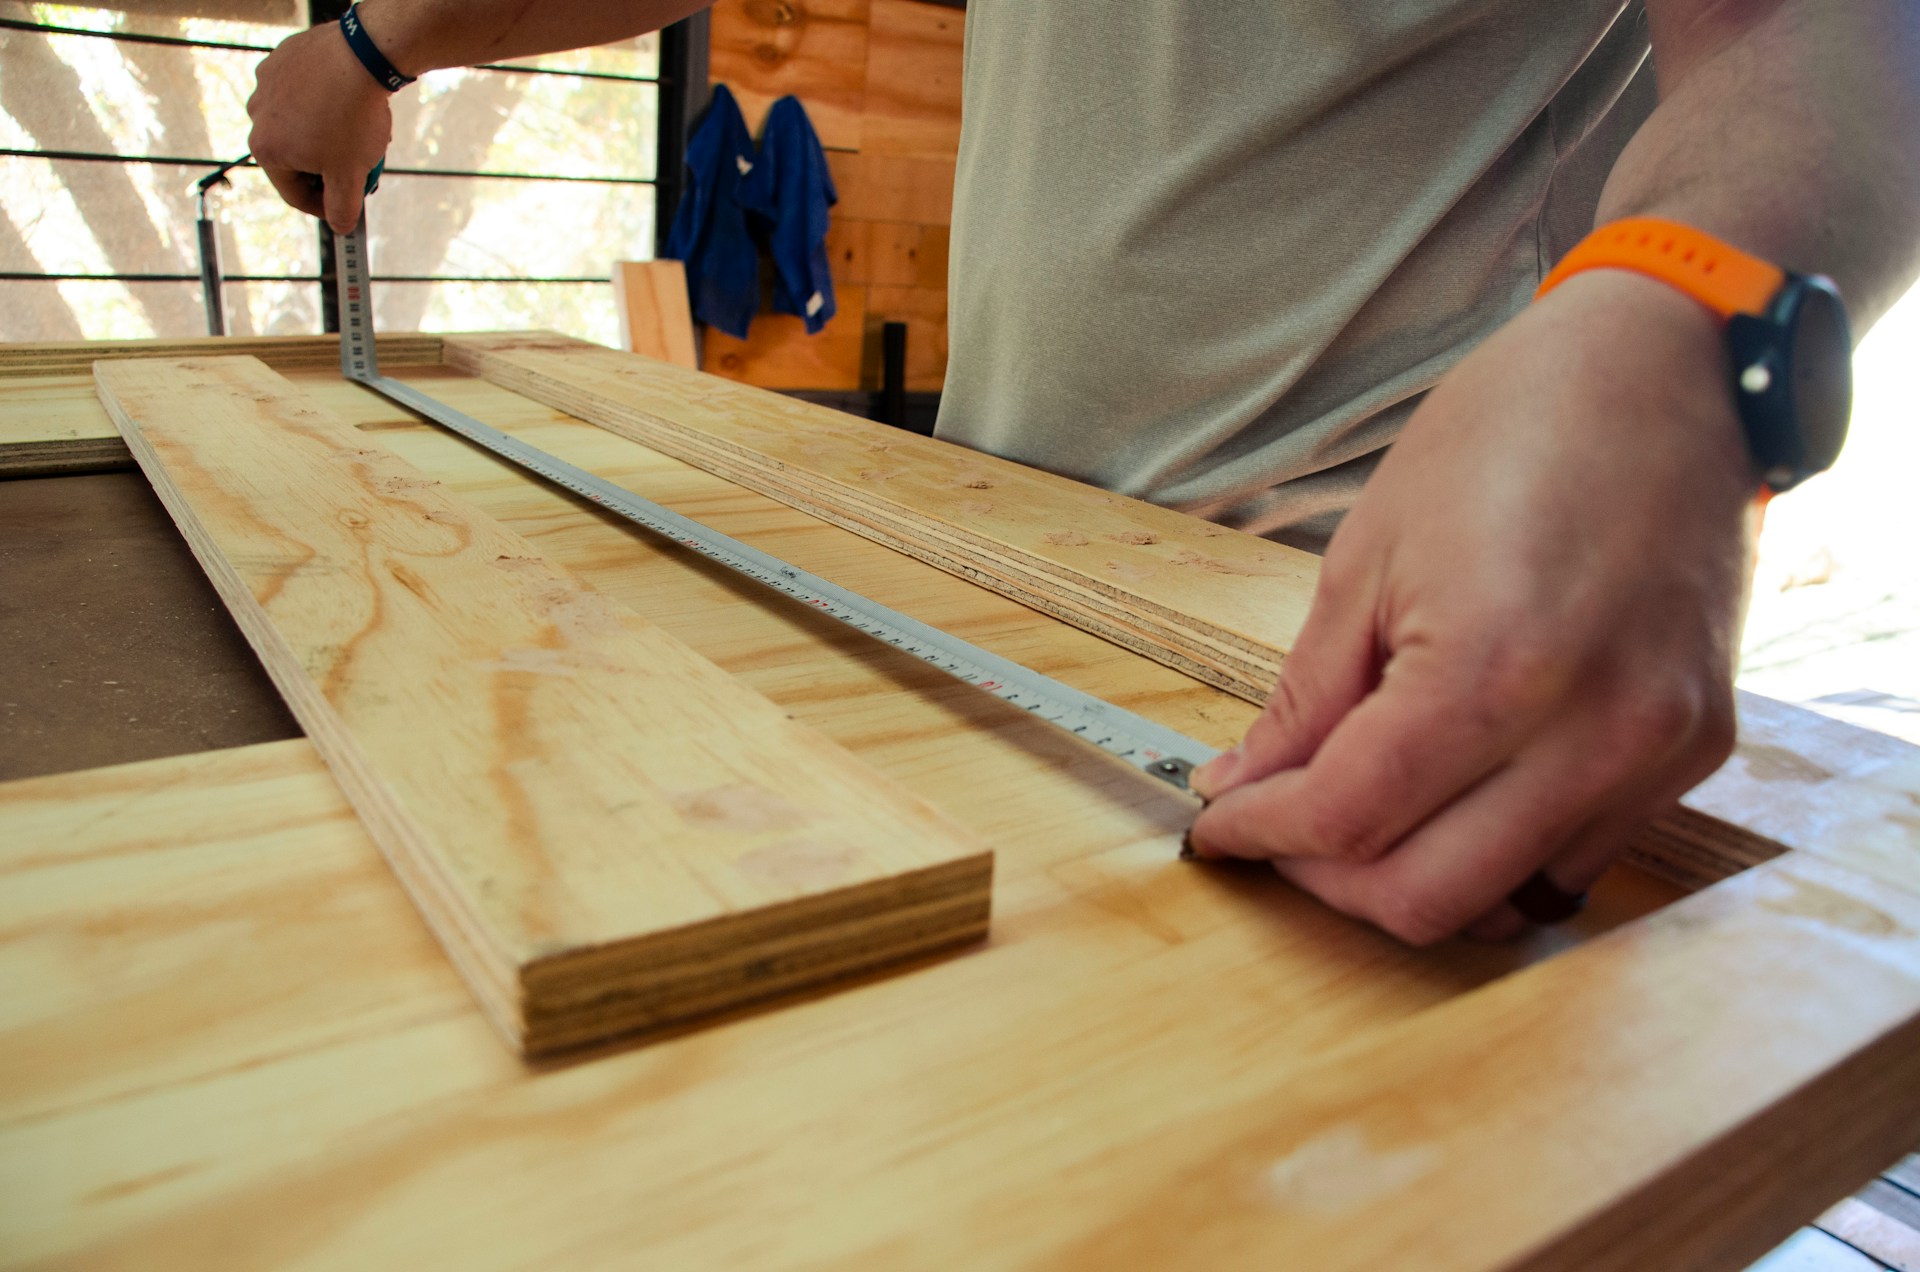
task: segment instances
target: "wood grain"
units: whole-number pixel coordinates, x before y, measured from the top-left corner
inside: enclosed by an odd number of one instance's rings
[[[283,380],[252,359],[98,363],[101,398],[269,672],[496,1026],[529,1055],[703,1014],[975,939],[985,928],[990,859],[970,838],[659,630],[546,561],[524,540],[467,508],[409,465],[308,404]]]
[[[684,263],[676,260],[663,259],[646,261],[619,261],[614,264],[612,279],[622,347],[629,351],[692,369],[698,365]]]
[[[227,353],[255,356],[277,369],[322,369],[338,366],[338,338],[326,336],[240,337],[35,344],[0,344],[0,448],[0,477],[42,476],[130,468],[133,460],[116,430],[97,408],[91,376],[91,362],[101,357],[134,358],[172,358]],[[396,370],[440,363],[440,336],[403,333],[377,337],[382,363]]]
[[[940,156],[951,161],[957,154],[961,120],[961,79],[965,12],[910,0],[871,0],[861,151],[871,153]]]
[[[835,210],[839,216],[878,221],[900,221],[945,226],[951,223],[955,165],[951,159],[860,152],[852,153],[833,151],[828,154],[829,165],[840,201]]]
[[[445,355],[452,364],[986,586],[1256,703],[1263,701],[1312,600],[1319,564],[1310,554],[942,442],[910,435],[823,408],[552,337],[448,337]],[[1809,713],[1743,699],[1750,722],[1735,762],[1647,832],[1631,850],[1641,864],[1687,887],[1700,887],[1799,846],[1835,838],[1841,810],[1860,806],[1847,787],[1859,772],[1900,764],[1915,770],[1916,750]],[[1795,754],[1801,736],[1835,751],[1831,769],[1806,765],[1768,768],[1769,754]],[[1825,782],[1830,798],[1807,804],[1808,785]],[[1756,832],[1748,808],[1768,809]]]
[[[866,288],[836,285],[836,315],[818,332],[808,335],[801,317],[767,312],[756,315],[745,341],[709,327],[704,342],[704,368],[715,377],[787,390],[847,390],[861,388],[862,347],[865,336]]]
[[[823,148],[856,151],[862,143],[869,0],[719,0],[711,8],[709,70],[713,83],[726,83],[736,97],[750,130],[757,136],[771,102],[787,94],[800,97]]]
[[[1171,860],[1184,805],[1163,787],[798,606],[747,604],[727,577],[423,424],[352,384],[303,378],[307,393],[426,472],[998,846],[995,940],[973,954],[569,1066],[529,1070],[501,1053],[307,742],[0,786],[0,1263],[138,1267],[632,1264],[751,1267],[1022,1265],[1148,1265],[1176,1235],[1202,1253],[1247,1234],[1221,1266],[1490,1268],[1558,1250],[1561,1266],[1727,1270],[1870,1174],[1835,1184],[1869,1139],[1911,1129],[1912,903],[1783,861],[1685,902],[1630,869],[1608,876],[1575,924],[1509,948],[1454,944],[1413,952],[1315,905],[1261,871],[1199,870]],[[1254,707],[914,560],[485,383],[432,370],[406,376],[437,398],[803,566],[1216,744],[1239,735]],[[1855,841],[1919,845],[1895,765],[1860,763],[1853,778],[1877,793]],[[1303,1147],[1327,1190],[1263,1209]],[[1359,1137],[1317,1136],[1357,1108]],[[1406,1179],[1437,1144],[1447,1166]]]
[[[869,387],[879,387],[882,382],[880,327],[886,322],[902,322],[908,326],[906,388],[910,391],[939,392],[943,386],[948,356],[947,292],[943,289],[874,286],[868,289],[867,314],[869,361],[863,378]]]

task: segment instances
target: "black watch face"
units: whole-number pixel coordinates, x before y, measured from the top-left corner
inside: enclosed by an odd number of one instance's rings
[[[1802,468],[1810,473],[1824,470],[1833,464],[1845,439],[1851,407],[1851,335],[1839,294],[1822,278],[1802,279],[1796,314],[1792,314],[1787,362],[1794,416],[1805,449]]]

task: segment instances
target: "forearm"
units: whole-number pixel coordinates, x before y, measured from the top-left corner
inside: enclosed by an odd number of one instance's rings
[[[1796,271],[1830,275],[1839,286],[1860,334],[1920,275],[1920,7],[1907,0],[1779,0],[1771,4],[1653,0],[1649,7],[1662,102],[1621,156],[1603,192],[1597,220],[1647,214],[1683,221]]]
[[[659,29],[705,7],[712,0],[363,0],[359,11],[366,28],[395,67],[407,75],[610,43]]]

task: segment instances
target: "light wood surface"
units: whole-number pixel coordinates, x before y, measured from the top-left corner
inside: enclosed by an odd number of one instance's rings
[[[757,136],[771,102],[786,94],[800,97],[824,148],[855,151],[862,145],[869,0],[718,0],[711,9],[709,67],[712,81],[726,83],[737,98],[749,129]]]
[[[1894,870],[1920,852],[1909,773],[1894,755],[1828,738],[1796,771],[1787,733],[1741,779],[1773,784],[1778,815],[1847,795],[1858,812],[1833,822],[1832,863],[1790,857],[1688,898],[1634,870],[1615,871],[1575,923],[1507,948],[1456,943],[1416,953],[1326,911],[1259,870],[1196,867],[1171,859],[1188,807],[1174,792],[801,607],[751,599],[729,578],[328,376],[297,376],[312,398],[997,846],[995,936],[976,952],[571,1065],[528,1070],[503,1055],[307,743],[287,743],[0,787],[0,1262],[122,1267],[329,1266],[1151,1266],[1177,1238],[1208,1266],[1739,1268],[1916,1138],[1914,901],[1847,864]],[[1254,706],[883,547],[485,383],[434,370],[403,374],[437,398],[798,564],[1217,745],[1239,736]],[[1813,814],[1778,834],[1820,833]]]
[[[957,573],[1257,702],[1271,687],[1286,645],[1303,622],[1318,568],[1310,554],[964,448],[760,390],[566,339],[538,335],[449,337],[444,354],[451,364]]]
[[[977,939],[985,931],[991,858],[960,830],[649,623],[553,565],[528,544],[304,398],[255,359],[99,362],[100,397],[248,639],[495,1024],[514,1046],[534,1054],[685,1019]]]
[[[684,263],[676,260],[663,259],[646,261],[617,261],[614,266],[612,278],[622,348],[691,369],[698,365]]]
[[[1312,600],[1319,562],[1310,554],[940,441],[911,435],[834,411],[554,336],[450,336],[444,349],[449,363],[974,581],[1252,701],[1263,701]],[[1673,880],[1696,888],[1776,855],[1794,836],[1751,832],[1739,816],[1755,787],[1728,779],[1694,794],[1634,845],[1636,857]]]
[[[863,347],[867,288],[856,285],[835,284],[836,316],[817,332],[808,335],[802,317],[768,312],[757,314],[744,341],[709,326],[703,335],[704,366],[714,376],[794,390],[828,390],[857,387]]]
[[[868,37],[863,127],[860,148],[864,152],[954,157],[957,153],[961,116],[961,77],[965,15],[962,10],[911,0],[871,0]]]
[[[0,344],[0,377],[40,377],[59,374],[88,374],[93,362],[102,358],[174,359],[207,355],[255,357],[280,370],[338,368],[339,350],[337,338],[322,336],[237,336],[159,340],[89,341],[29,344]],[[382,364],[393,368],[437,365],[441,360],[441,338],[438,334],[400,333],[377,336],[377,351]]]
[[[181,358],[211,353],[255,356],[276,369],[324,369],[338,366],[338,338],[319,336],[243,337],[0,345],[0,478],[110,470],[131,466],[132,460],[116,430],[96,406],[90,366],[97,358]],[[392,369],[438,365],[442,357],[440,336],[402,333],[378,338],[378,355]]]

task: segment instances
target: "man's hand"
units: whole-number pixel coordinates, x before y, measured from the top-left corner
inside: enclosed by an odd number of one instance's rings
[[[328,22],[289,38],[260,63],[256,73],[257,86],[247,105],[253,124],[249,143],[254,157],[283,199],[295,208],[325,219],[336,233],[349,234],[358,222],[367,176],[384,155],[392,138],[392,118],[387,92],[358,61],[337,26]]]
[[[1608,269],[1573,278],[1487,340],[1433,390],[1406,427],[1330,545],[1314,606],[1272,698],[1240,747],[1194,774],[1193,788],[1211,800],[1192,827],[1198,853],[1272,859],[1280,873],[1330,904],[1418,945],[1463,931],[1500,937],[1524,926],[1504,898],[1538,869],[1563,891],[1584,891],[1641,826],[1722,763],[1733,745],[1732,675],[1749,550],[1748,510],[1756,485],[1734,410],[1719,327],[1705,308],[1655,280]]]

